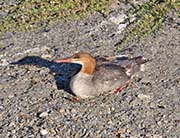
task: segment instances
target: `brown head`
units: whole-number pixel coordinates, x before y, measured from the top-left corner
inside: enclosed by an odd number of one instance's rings
[[[82,65],[81,72],[86,73],[92,75],[93,75],[96,65],[96,61],[95,58],[88,53],[82,52],[84,53],[79,53],[75,54],[72,56],[64,59],[56,60],[56,62],[61,63],[75,63],[80,64]]]

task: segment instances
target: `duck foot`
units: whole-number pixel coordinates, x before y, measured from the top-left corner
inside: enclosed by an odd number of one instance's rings
[[[118,94],[119,93],[125,88],[129,85],[130,81],[127,81],[123,86],[118,88],[115,90],[115,94]]]

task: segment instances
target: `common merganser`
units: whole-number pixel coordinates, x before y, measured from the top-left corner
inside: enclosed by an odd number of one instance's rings
[[[139,71],[141,67],[145,62],[144,58],[140,56],[135,58],[127,59],[123,60],[120,62],[113,60],[110,58],[95,58],[91,55],[88,53],[77,53],[70,57],[64,59],[56,60],[57,63],[74,63],[79,64],[82,66],[80,71],[75,75],[71,78],[70,84],[70,88],[73,93],[77,96],[83,99],[88,98],[92,98],[101,94],[106,93],[111,93],[115,92],[123,90],[121,89],[127,86],[131,78],[135,73]]]

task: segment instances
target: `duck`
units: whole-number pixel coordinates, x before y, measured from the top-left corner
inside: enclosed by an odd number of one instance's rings
[[[133,58],[127,58],[127,57],[122,60],[122,58],[118,56],[112,57],[94,57],[89,53],[83,52],[79,52],[81,53],[76,53],[73,55],[69,57],[57,60],[54,61],[57,63],[67,63],[78,64],[82,65],[80,71],[71,78],[69,86],[74,95],[82,99],[91,98],[104,94],[118,93],[123,89],[128,86],[128,85],[130,81],[137,72],[142,71],[144,67],[143,66],[146,61],[144,57],[140,56]]]

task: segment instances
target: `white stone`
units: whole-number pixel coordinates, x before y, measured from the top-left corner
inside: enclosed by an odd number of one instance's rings
[[[47,112],[43,112],[38,116],[40,117],[44,117],[48,116],[48,113]]]
[[[150,96],[148,95],[143,94],[139,94],[138,97],[139,99],[144,100],[149,100],[150,98]]]
[[[111,17],[110,20],[112,22],[118,25],[123,22],[124,22],[124,20],[128,17],[124,14],[122,14],[120,15]]]
[[[118,30],[117,33],[119,34],[123,32],[121,31],[124,31],[126,29],[127,23],[123,24],[121,24],[118,26]]]
[[[49,132],[45,129],[41,129],[40,132],[42,135],[47,135],[48,133]]]

